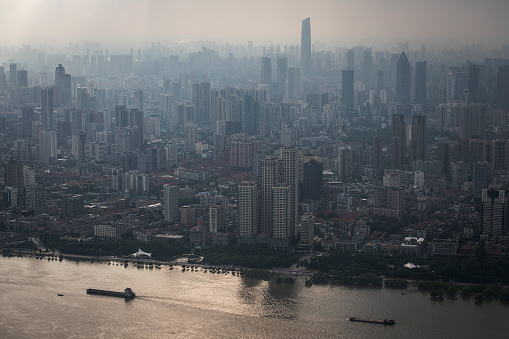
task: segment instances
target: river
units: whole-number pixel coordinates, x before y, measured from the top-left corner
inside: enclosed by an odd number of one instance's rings
[[[305,286],[303,277],[298,277],[294,284],[240,277],[231,275],[176,270],[139,268],[78,261],[51,261],[28,258],[0,258],[0,338],[404,338],[507,338],[509,334],[509,307],[496,300],[478,305],[472,300],[455,300],[431,301],[428,293],[419,291],[412,285],[406,290],[355,288],[340,286]],[[139,297],[132,300],[85,294],[87,288],[121,290],[130,286]],[[376,319],[395,319],[395,326],[350,322],[349,317]]]

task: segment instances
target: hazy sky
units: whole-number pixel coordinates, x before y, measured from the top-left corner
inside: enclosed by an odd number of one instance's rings
[[[455,43],[470,42],[480,42],[495,46],[509,43],[509,0],[351,0],[250,0],[91,0],[0,0],[0,44],[65,44],[88,40],[104,43],[117,42],[149,43],[153,41],[167,42],[188,39],[243,43],[252,39],[256,45],[264,43],[285,44],[300,44],[301,19],[311,16],[312,42],[319,41],[349,47],[363,43],[376,45],[383,41],[390,43],[397,41],[416,41],[427,42],[445,40]]]

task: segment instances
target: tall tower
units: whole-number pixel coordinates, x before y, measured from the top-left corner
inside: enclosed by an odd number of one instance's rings
[[[260,232],[271,236],[273,227],[272,220],[272,187],[278,183],[280,175],[280,166],[279,159],[273,156],[269,156],[260,160],[260,169],[261,175],[260,188],[261,192],[260,199],[261,197],[260,220]]]
[[[427,74],[427,61],[422,61],[420,62],[416,62],[415,69],[416,67],[415,76],[415,103],[417,104],[426,105],[426,98],[427,90],[426,92]]]
[[[285,97],[283,96],[285,96],[286,82],[286,81],[288,77],[288,62],[286,57],[279,56],[277,60],[277,75],[278,91],[278,95]]]
[[[262,57],[261,60],[261,83],[269,85],[272,81],[272,74],[271,59],[268,57]]]
[[[481,238],[490,239],[494,239],[505,234],[509,227],[509,189],[493,189],[487,188],[482,190],[482,219]]]
[[[377,171],[377,175],[379,174],[378,172],[383,169],[382,156],[383,149],[382,140],[382,136],[380,135],[375,135],[373,138],[373,166]]]
[[[281,147],[282,171],[282,183],[289,187],[289,211],[288,216],[290,224],[290,231],[288,234],[289,237],[293,237],[297,236],[298,224],[298,201],[299,193],[298,195],[299,175],[299,162],[297,148],[290,145]]]
[[[410,81],[411,77],[410,70],[410,65],[406,55],[403,51],[399,58],[397,63],[396,76],[396,101],[401,104],[410,104],[410,91],[411,85]]]
[[[347,146],[345,147],[340,147],[338,155],[338,181],[346,183],[351,181],[352,167],[352,151],[351,147]]]
[[[53,103],[53,88],[45,88],[41,90],[41,110],[42,126],[44,129],[51,130],[53,127],[54,104]]]
[[[296,67],[290,67],[288,70],[288,98],[293,100],[297,100],[300,98],[301,90],[301,78],[300,69]]]
[[[323,194],[323,164],[313,159],[308,162],[304,163],[303,173],[304,177],[303,179],[302,196],[303,200],[312,200],[317,201],[321,199]]]
[[[17,85],[17,64],[15,63],[11,63],[9,66],[9,83],[11,83],[15,85]]]
[[[391,168],[400,168],[403,164],[405,155],[406,133],[406,126],[404,116],[401,114],[393,114],[392,121],[392,127],[391,150]]]
[[[351,49],[347,51],[347,64],[346,69],[348,70],[352,70],[353,72],[355,65],[354,51],[355,50]]]
[[[310,76],[311,70],[311,37],[310,20],[310,16],[302,21],[301,44],[301,67],[303,76],[306,77]]]
[[[499,66],[497,74],[497,91],[496,96],[497,100],[496,100],[498,107],[505,110],[505,111],[509,111],[509,66]]]
[[[17,83],[18,87],[28,87],[28,73],[26,70],[22,69],[21,69],[17,71]]]
[[[476,64],[470,63],[468,66],[468,89],[470,93],[470,103],[478,103],[479,101],[479,68]]]
[[[173,221],[178,220],[179,216],[179,188],[176,186],[165,184],[164,187],[164,199],[163,203],[164,209],[163,214],[164,212],[164,220],[169,222]]]
[[[259,207],[259,197],[258,186],[255,182],[249,181],[242,181],[238,187],[239,191],[238,202],[238,244],[253,244],[254,240],[254,236],[258,233],[259,215],[260,210]]]
[[[411,161],[421,160],[425,160],[426,150],[426,146],[425,142],[426,138],[426,115],[413,115],[412,119],[411,140],[411,145],[410,149],[411,157]]]
[[[56,158],[57,146],[57,135],[55,131],[41,131],[39,134],[39,160],[42,162],[48,163],[51,158]]]
[[[211,90],[210,83],[206,82],[199,84],[193,84],[192,91],[192,103],[193,103],[196,120],[195,122],[211,122]]]
[[[347,113],[351,112],[353,111],[354,97],[354,70],[342,70],[342,103],[346,104],[346,109]]]
[[[56,96],[57,99],[55,104],[62,105],[68,104],[71,100],[72,93],[71,90],[71,76],[65,72],[65,68],[60,64],[55,68],[55,86],[57,91]]]
[[[364,51],[363,60],[363,71],[362,69],[363,75],[362,73],[364,85],[368,86],[369,88],[372,84],[372,74],[373,62],[372,49],[367,47]]]

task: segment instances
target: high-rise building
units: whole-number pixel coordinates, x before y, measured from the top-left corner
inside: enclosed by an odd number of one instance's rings
[[[17,71],[17,83],[18,87],[28,87],[28,73],[26,70],[22,69],[21,69]]]
[[[55,76],[56,100],[55,104],[60,105],[65,105],[70,103],[72,95],[71,88],[71,76],[65,72],[65,68],[60,64],[55,68]]]
[[[11,63],[9,66],[9,83],[11,83],[15,85],[17,85],[17,64],[15,63]]]
[[[313,159],[303,164],[303,171],[302,200],[310,200],[317,201],[323,198],[323,164]]]
[[[400,168],[404,164],[406,144],[406,125],[404,117],[402,114],[393,114],[392,121],[392,127],[391,150],[391,168]]]
[[[76,195],[72,196],[68,195],[63,199],[63,217],[66,218],[71,218],[75,217],[84,213],[84,199],[82,195]]]
[[[411,94],[410,96],[411,82],[411,74],[410,65],[406,55],[403,51],[399,58],[397,63],[396,78],[396,101],[401,104],[410,104]]]
[[[4,164],[5,173],[5,186],[10,186],[15,188],[18,190],[18,194],[22,194],[24,184],[23,183],[23,166],[22,162],[11,158]]]
[[[292,224],[291,213],[292,213],[291,192],[291,187],[284,184],[278,184],[272,187],[272,236],[274,243],[277,247],[287,247],[290,239],[294,233],[294,228]],[[295,233],[297,229],[297,226],[295,226]]]
[[[212,233],[224,232],[225,230],[225,218],[223,205],[215,204],[210,206],[209,207],[209,232]]]
[[[472,178],[473,184],[473,194],[474,198],[479,199],[478,202],[482,197],[482,190],[488,187],[492,179],[492,165],[488,163],[484,162],[480,162],[473,164],[473,174]]]
[[[299,181],[299,168],[298,149],[290,145],[281,147],[282,174],[282,178],[281,182],[285,185],[289,187],[289,211],[288,215],[290,224],[290,230],[288,234],[289,237],[297,237],[298,228],[298,201],[299,193],[298,195]]]
[[[497,91],[496,95],[498,107],[505,110],[507,113],[509,110],[509,66],[499,66],[497,74]]]
[[[286,82],[288,78],[288,61],[286,57],[281,56],[277,58],[277,77],[278,91],[278,95],[283,97],[285,96],[286,88]]]
[[[144,112],[145,112],[145,102],[144,95],[142,90],[135,90],[133,93],[133,108],[139,111]]]
[[[373,84],[372,83],[373,61],[372,50],[371,48],[367,48],[364,50],[363,61],[363,68],[362,70],[363,82],[365,86],[369,87]]]
[[[354,105],[354,70],[342,70],[342,103],[344,103],[346,107],[346,113],[352,112]]]
[[[441,174],[449,176],[450,172],[450,147],[448,142],[443,141],[438,144],[437,155],[438,160],[441,162]]]
[[[79,160],[80,161],[84,161],[85,159],[85,146],[87,139],[87,134],[82,131],[78,131],[73,133],[71,143],[72,141],[72,149],[71,153],[75,159]]]
[[[497,238],[506,234],[509,227],[509,189],[504,189],[486,188],[482,190],[482,217],[481,238],[487,240],[494,240]]]
[[[462,139],[469,139],[475,136],[483,138],[486,136],[486,123],[487,111],[488,107],[484,104],[472,104],[467,106],[461,106],[459,114],[459,137]]]
[[[468,89],[470,93],[470,99],[469,103],[478,103],[479,101],[479,68],[476,64],[470,63],[468,66]]]
[[[426,116],[417,114],[412,117],[411,137],[410,146],[410,153],[411,161],[425,160],[426,150]]]
[[[383,153],[382,136],[376,134],[373,138],[373,166],[377,171],[377,175],[379,171],[383,169],[382,157]]]
[[[205,82],[200,84],[193,84],[192,91],[192,101],[194,108],[194,113],[196,118],[196,122],[211,122],[211,88],[209,82]]]
[[[164,184],[164,199],[163,204],[164,210],[163,212],[164,216],[164,220],[170,222],[175,221],[179,219],[179,187],[167,184]]]
[[[268,57],[262,57],[261,60],[261,82],[262,84],[266,84],[268,85],[272,83],[272,72],[271,59]]]
[[[339,147],[338,154],[338,164],[337,169],[338,181],[341,182],[347,183],[351,181],[352,169],[352,153],[353,155],[352,148],[349,146]]]
[[[310,18],[308,17],[302,21],[301,44],[301,64],[302,74],[305,78],[311,75],[311,35],[310,22]]]
[[[351,49],[347,51],[347,61],[346,70],[352,70],[353,72],[355,65],[354,50],[352,49]]]
[[[259,201],[259,193],[258,186],[255,182],[249,181],[242,181],[238,187],[239,191],[238,202],[238,245],[247,244],[254,244],[254,238],[258,233],[260,208]]]
[[[260,160],[260,170],[261,174],[260,179],[260,196],[261,200],[260,207],[260,233],[264,233],[272,237],[272,188],[279,182],[280,174],[280,162],[278,158],[273,156],[268,156]]]
[[[382,188],[376,188],[374,191],[374,215],[381,215],[391,217],[399,217],[403,215],[404,209],[404,190],[398,188],[390,187],[386,187]]]
[[[260,130],[260,101],[256,100],[254,94],[247,94],[243,96],[242,103],[242,128],[243,132],[252,135],[258,135]]]
[[[427,61],[422,61],[420,62],[416,62],[415,69],[415,98],[414,102],[417,104],[426,105],[427,93],[426,87],[427,83]]]
[[[311,246],[314,240],[315,236],[314,228],[315,226],[315,218],[313,215],[309,214],[303,214],[300,221],[300,234],[301,236],[299,246],[307,247]]]
[[[57,154],[57,135],[55,131],[41,131],[39,134],[39,161],[47,163],[51,159],[55,159]]]
[[[197,133],[197,127],[192,125],[186,125],[184,129],[185,145],[185,149],[190,151],[194,151],[198,140]]]
[[[54,120],[54,115],[53,92],[53,88],[45,88],[41,90],[41,109],[42,127],[47,130],[51,130],[53,128]]]

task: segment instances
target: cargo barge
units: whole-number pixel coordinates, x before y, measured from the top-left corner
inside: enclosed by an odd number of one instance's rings
[[[114,297],[118,297],[128,299],[132,299],[136,297],[135,293],[133,292],[131,288],[127,288],[122,292],[110,291],[106,290],[94,289],[87,289],[87,294],[100,295],[110,296]]]
[[[352,317],[348,319],[350,320],[349,321],[357,322],[370,323],[388,325],[395,325],[395,321],[393,320],[386,320],[388,319],[380,320],[376,320],[360,319],[353,317]]]

